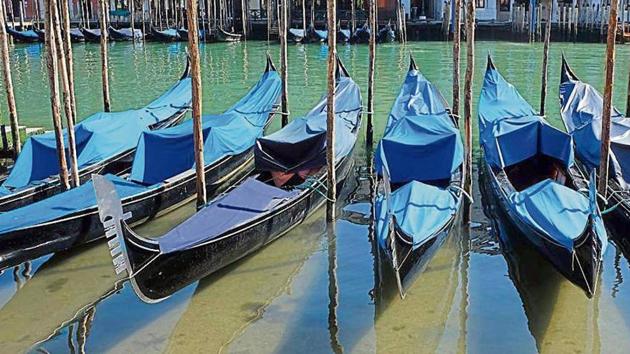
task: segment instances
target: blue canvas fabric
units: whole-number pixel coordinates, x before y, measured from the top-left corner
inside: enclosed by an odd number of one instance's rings
[[[575,145],[576,153],[582,162],[590,169],[598,168],[600,162],[601,136],[601,124],[603,105],[603,99],[599,92],[592,86],[581,81],[571,78],[560,84],[561,110],[561,115],[568,132],[572,135]],[[611,142],[611,176],[615,176],[622,186],[627,188],[627,184],[630,180],[630,118],[624,116],[612,106],[611,117],[611,128],[610,132]]]
[[[178,112],[189,107],[192,99],[191,78],[185,78],[179,81],[160,97],[145,107],[140,109],[117,112],[103,112],[97,113],[87,118],[75,126],[75,130],[77,153],[77,161],[80,169],[84,168],[129,150],[135,148],[142,132],[150,130],[150,126],[169,118]],[[59,169],[54,132],[30,137],[25,143],[23,149],[6,181],[2,185],[4,194],[10,194],[12,190],[27,187],[58,173]],[[68,157],[68,145],[66,133],[64,133],[66,152]]]
[[[239,154],[252,147],[257,139],[262,135],[270,114],[277,104],[281,94],[281,81],[277,71],[267,71],[261,78],[255,86],[238,102],[223,114],[204,116],[202,127],[204,139],[204,164],[210,164],[226,156]],[[130,179],[145,184],[157,183],[194,167],[194,156],[193,121],[189,120],[178,126],[158,131],[149,131],[142,133],[137,148],[132,168]]]
[[[164,253],[174,252],[182,249],[191,247],[213,239],[236,227],[256,218],[300,194],[298,190],[288,191],[266,184],[250,177],[237,187],[222,197],[215,200],[203,209],[164,235],[159,239],[160,251]]]
[[[314,29],[314,32],[320,40],[325,41],[328,37],[328,31],[326,30],[320,30]]]
[[[449,220],[457,213],[459,202],[452,191],[425,184],[421,182],[413,181],[394,191],[390,196],[390,202],[391,212],[388,213],[387,202],[382,194],[376,198],[376,231],[380,245],[384,249],[389,249],[388,240],[388,229],[391,216],[395,216],[398,227],[407,235],[413,239],[413,249],[420,247],[437,232],[444,227]]]
[[[0,214],[0,234],[4,234],[9,232],[31,227],[66,217],[78,212],[97,207],[97,202],[93,187],[92,180],[80,186],[29,205]],[[121,199],[147,191],[149,188],[134,183],[114,175],[106,175],[106,178],[114,184]],[[159,185],[155,185],[150,188],[157,188]]]
[[[451,179],[452,175],[463,163],[464,151],[459,131],[447,112],[447,103],[437,88],[412,66],[407,75],[391,111],[387,122],[384,136],[377,148],[375,166],[378,173],[383,175],[384,183],[406,183],[387,196],[381,193],[377,198],[375,207],[377,237],[382,248],[388,251],[389,224],[395,215],[398,227],[413,240],[413,249],[420,247],[447,223],[458,210],[459,200],[450,189],[440,188],[423,182],[438,180]]]
[[[567,166],[573,165],[573,157],[572,140],[569,135],[551,126],[541,117],[537,114],[512,85],[507,82],[493,66],[489,66],[486,72],[478,106],[479,118],[480,139],[486,160],[492,167],[501,169],[516,164],[536,155],[541,154],[555,158]]]
[[[37,33],[33,30],[18,31],[7,27],[7,32],[15,37],[20,40],[31,40],[35,41],[39,40],[39,37]]]
[[[463,163],[463,146],[459,131],[452,122],[447,110],[447,105],[443,97],[434,85],[429,82],[418,70],[412,70],[408,73],[392,109],[387,123],[384,137],[377,148],[375,166],[379,174],[383,170],[382,155],[387,159],[391,181],[395,183],[405,183],[413,180],[422,181],[427,181],[451,178],[452,173]]]
[[[598,235],[602,241],[602,245],[606,244],[605,237],[606,233],[600,218],[589,199],[583,195],[550,179],[546,179],[520,192],[514,192],[509,197],[513,207],[522,220],[543,234],[551,236],[555,242],[568,249],[573,249],[575,240],[580,236],[586,226],[589,215],[593,215],[597,219],[595,223]]]
[[[290,27],[289,32],[290,34],[295,37],[299,39],[304,38],[304,31],[303,29],[291,28]]]
[[[257,140],[255,151],[255,160],[256,168],[263,171],[272,171],[295,172],[300,170],[320,167],[326,165],[326,123],[327,109],[326,96],[304,117],[295,119],[282,129],[272,134]],[[359,129],[361,116],[361,97],[359,88],[351,78],[344,76],[338,78],[336,89],[335,124],[335,159],[338,160],[347,155],[352,151],[357,137],[355,132]]]

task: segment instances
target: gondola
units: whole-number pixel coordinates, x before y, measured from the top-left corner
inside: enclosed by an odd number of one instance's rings
[[[180,40],[181,38],[177,30],[172,28],[170,28],[163,30],[159,30],[153,27],[151,29],[151,36],[152,40],[163,42],[171,42]]]
[[[560,86],[561,116],[567,131],[572,135],[577,158],[577,165],[583,172],[599,168],[601,143],[600,138],[603,99],[599,92],[592,86],[579,80],[572,70],[563,55],[562,64]],[[621,243],[627,243],[630,238],[627,234],[630,230],[630,174],[630,118],[625,116],[612,106],[611,117],[611,139],[607,195],[609,196],[608,205],[610,209],[606,219],[614,224],[615,234]]]
[[[288,36],[289,40],[295,43],[303,43],[305,40],[305,33],[303,29],[291,28],[289,28],[288,32]]]
[[[344,29],[341,27],[341,23],[339,22],[337,28],[338,26],[337,37],[337,42],[341,43],[345,43],[349,42],[352,35],[350,30],[348,29]]]
[[[217,28],[215,32],[215,39],[220,42],[237,42],[241,40],[242,35],[240,34],[233,33],[227,32],[221,28]]]
[[[45,30],[43,29],[39,29],[35,28],[34,30],[37,35],[38,35],[40,43],[41,42],[45,42],[46,40],[45,34]]]
[[[85,41],[85,37],[84,35],[79,28],[71,28],[70,31],[70,37],[72,42],[83,42]]]
[[[383,28],[378,31],[377,36],[377,41],[380,43],[389,43],[394,42],[396,38],[395,31],[392,29],[391,22],[388,22]]]
[[[371,31],[370,27],[369,27],[367,21],[363,26],[357,29],[356,29],[355,33],[353,33],[351,38],[350,41],[352,44],[365,44],[369,42]]]
[[[424,270],[453,228],[462,202],[464,174],[463,166],[464,150],[456,118],[451,114],[446,101],[436,87],[419,72],[412,57],[409,70],[388,119],[384,136],[376,150],[375,167],[379,177],[379,191],[375,203],[376,233],[380,254],[384,255],[394,271],[401,297],[405,298],[406,290],[419,273]]]
[[[177,30],[177,31],[181,41],[188,41],[188,29],[182,28],[181,28]],[[199,30],[199,40],[201,41],[205,40],[205,34],[204,30],[200,29]]]
[[[304,117],[296,119],[278,132],[257,140],[255,151],[255,172],[227,192],[214,200],[190,218],[163,236],[153,239],[145,238],[134,233],[125,220],[132,216],[124,213],[113,185],[100,175],[93,178],[98,201],[100,217],[107,231],[117,274],[127,273],[138,296],[146,302],[157,302],[169,296],[183,287],[228,265],[259,249],[287,232],[300,223],[325,202],[326,166],[325,148],[326,140],[326,97]],[[335,142],[337,180],[340,187],[353,167],[351,154],[359,133],[361,114],[361,100],[359,88],[349,76],[342,64],[338,61]]]
[[[101,30],[97,28],[93,29],[84,28],[80,28],[80,30],[83,34],[85,38],[86,41],[93,42],[100,42],[101,34]]]
[[[82,183],[89,180],[92,173],[109,173],[118,174],[128,170],[139,138],[144,131],[169,127],[180,122],[189,108],[192,97],[189,65],[187,64],[184,74],[174,85],[161,96],[143,108],[119,112],[102,112],[91,115],[75,126],[75,135],[80,178]],[[49,197],[62,191],[59,179],[55,135],[51,132],[33,136],[27,139],[8,177],[0,187],[0,211],[6,211],[18,208]]]
[[[132,213],[134,217],[127,222],[137,225],[160,214],[174,209],[190,200],[196,191],[192,154],[192,120],[177,126],[157,131],[148,131],[141,134],[129,176],[106,175],[123,198],[124,209]],[[0,214],[0,269],[46,254],[56,252],[99,239],[105,235],[98,216],[98,210],[92,184],[89,180],[83,185],[30,205]],[[204,124],[207,196],[212,198],[249,174],[253,167],[253,148],[256,138],[260,137],[274,114],[280,97],[281,81],[269,57],[266,69],[259,81],[246,96],[223,114],[204,116]]]
[[[480,139],[483,153],[483,167],[488,177],[488,188],[496,200],[499,208],[541,255],[569,280],[583,289],[590,298],[594,294],[601,267],[602,258],[608,244],[608,238],[597,202],[596,188],[593,173],[589,182],[574,164],[572,140],[569,135],[551,126],[521,97],[517,90],[502,77],[489,57],[478,107]]]
[[[38,34],[33,30],[29,30],[19,31],[11,28],[7,26],[6,29],[7,33],[13,37],[16,41],[24,43],[32,43],[39,42],[40,40]]]
[[[138,29],[134,29],[132,33],[132,28],[125,28],[117,29],[110,26],[108,30],[112,40],[117,41],[130,41],[135,39],[137,40],[143,38],[142,30]]]

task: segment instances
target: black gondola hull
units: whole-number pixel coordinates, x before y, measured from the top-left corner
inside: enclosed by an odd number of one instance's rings
[[[0,235],[0,270],[5,268],[47,254],[66,250],[79,245],[98,240],[104,237],[103,226],[99,218],[98,210],[96,206],[64,218],[31,228]],[[122,201],[125,212],[132,212],[132,218],[127,222],[137,225],[173,209],[191,200],[196,193],[196,179],[194,173],[189,173],[170,180],[160,187]],[[207,198],[213,198],[249,174],[253,168],[253,148],[240,154],[227,157],[205,168],[207,192]]]
[[[584,290],[590,298],[593,294],[601,265],[601,255],[602,245],[592,226],[588,225],[581,236],[577,238],[578,245],[571,251],[551,241],[549,237],[541,233],[525,222],[510,208],[510,202],[504,194],[499,181],[495,176],[491,168],[487,163],[483,162],[485,173],[488,179],[489,188],[501,214],[521,235],[527,241],[559,272],[570,281]],[[580,182],[586,184],[585,180]],[[570,175],[575,178],[575,174]]]
[[[220,28],[218,28],[215,32],[215,37],[217,41],[222,42],[236,42],[240,41],[242,36],[241,34],[231,33],[227,32]]]
[[[261,219],[257,219],[213,240],[201,245],[172,253],[154,255],[155,259],[142,247],[127,241],[126,244],[131,269],[139,269],[147,260],[151,259],[150,263],[131,279],[137,292],[142,295],[145,301],[159,301],[190,284],[217,271],[258,250],[288,232],[302,222],[326,201],[323,195],[313,190],[302,193],[299,197]],[[337,167],[338,187],[342,187],[353,166],[353,161],[350,156],[342,160]],[[134,236],[124,235],[128,240]],[[325,173],[321,180],[325,183]]]
[[[101,35],[89,29],[82,28],[81,31],[83,34],[85,38],[85,42],[86,41],[97,43],[100,42]]]
[[[39,184],[16,192],[7,196],[0,198],[0,212],[12,210],[44,199],[59,193],[63,191],[58,175],[48,179]],[[79,171],[80,182],[83,183],[91,179],[91,174],[121,174],[126,172],[130,169],[135,151],[135,149],[128,150],[85,168]],[[168,119],[152,127],[152,129],[161,129],[179,124],[184,117],[187,110],[182,110]]]
[[[39,34],[37,37],[36,37],[24,35],[21,31],[18,31],[7,27],[6,30],[16,41],[23,43],[35,43],[40,42]]]

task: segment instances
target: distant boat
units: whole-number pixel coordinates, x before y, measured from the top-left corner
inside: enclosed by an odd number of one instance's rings
[[[371,30],[368,25],[367,20],[366,23],[361,27],[357,29],[356,30],[352,35],[350,42],[354,44],[364,44],[369,42],[370,34],[371,34]]]
[[[6,30],[16,41],[24,43],[30,43],[39,42],[40,40],[39,36],[38,35],[34,30],[28,30],[20,31],[7,27]]]
[[[188,41],[188,33],[189,33],[188,29],[182,28],[181,28],[177,30],[177,31],[181,41]],[[199,34],[199,40],[202,41],[205,39],[205,34],[203,30],[201,29],[198,30]]]
[[[352,35],[351,31],[348,29],[344,29],[341,27],[341,23],[338,23],[337,29],[338,27],[337,36],[337,42],[342,43],[344,43],[349,42]]]
[[[233,33],[227,32],[221,28],[217,28],[215,32],[215,37],[217,41],[222,42],[236,42],[241,40],[242,35],[240,34]]]
[[[192,96],[188,65],[180,80],[161,96],[143,108],[119,112],[100,112],[87,117],[75,126],[76,143],[78,152],[77,159],[81,181],[85,182],[94,173],[121,173],[130,167],[132,157],[140,135],[145,131],[167,127],[179,123],[189,109]],[[0,187],[0,211],[6,211],[18,208],[49,197],[62,191],[58,174],[59,168],[57,160],[56,139],[53,132],[28,137],[9,175]]]
[[[132,33],[132,28],[126,28],[116,29],[110,26],[108,30],[112,40],[119,41],[130,41],[134,39],[143,39],[143,32],[139,29],[134,29]]]
[[[377,41],[380,43],[389,43],[394,42],[396,38],[395,31],[392,29],[391,22],[388,22],[383,28],[378,31],[377,36]]]
[[[85,37],[84,35],[79,28],[71,28],[70,31],[70,35],[71,41],[76,42],[83,42],[85,41]]]
[[[153,27],[151,29],[151,36],[153,40],[164,42],[171,42],[180,40],[180,36],[177,30],[172,28],[170,28],[163,30],[159,30]]]
[[[128,222],[137,225],[160,214],[174,209],[188,202],[195,193],[196,174],[194,168],[192,119],[180,125],[156,131],[145,131],[140,136],[129,175],[122,177],[110,174],[105,177],[114,184],[123,201],[125,211],[132,212],[133,216]],[[97,203],[93,190],[92,181],[28,206],[0,214],[0,268],[42,255],[66,249],[102,238],[104,231],[98,215]],[[237,103],[222,114],[203,116],[203,128],[206,145],[204,151],[207,194],[211,199],[249,174],[253,168],[253,152],[256,138],[260,137],[276,111],[281,91],[281,81],[269,58],[267,68],[258,83]]]
[[[488,177],[489,189],[497,200],[497,207],[537,250],[568,279],[585,290],[589,297],[594,294],[599,276],[603,257],[608,245],[608,238],[598,206],[594,175],[589,182],[574,164],[572,140],[568,134],[549,125],[498,72],[489,56],[478,107],[480,139],[483,153],[483,168]]]
[[[223,195],[210,202],[190,218],[158,238],[145,238],[133,232],[127,222],[129,214],[124,214],[113,184],[103,177],[95,176],[94,184],[99,206],[99,213],[109,236],[115,238],[109,241],[117,275],[127,273],[136,292],[143,301],[156,302],[164,299],[189,284],[245,257],[278,238],[302,222],[326,201],[324,188],[327,176],[325,151],[327,106],[325,97],[303,118],[297,118],[277,132],[258,140],[255,149],[256,172]],[[360,132],[361,106],[360,88],[348,75],[343,65],[339,61],[336,88],[337,94],[335,142],[335,161],[338,184],[340,188],[353,167],[351,155]]]
[[[600,93],[592,86],[580,80],[574,73],[563,55],[560,86],[561,115],[566,129],[573,138],[578,164],[583,173],[599,168],[601,148],[601,125],[603,106],[603,99]],[[628,195],[630,188],[630,117],[626,117],[618,110],[612,107],[611,114],[611,137],[608,186],[610,213],[610,221],[615,224],[616,234],[628,244],[630,240],[630,202]]]
[[[457,215],[462,203],[464,174],[464,150],[456,118],[451,114],[446,101],[435,86],[422,75],[411,57],[409,70],[388,119],[384,136],[377,148],[375,166],[379,179],[380,190],[377,194],[375,205],[376,233],[380,252],[389,262],[395,273],[399,290],[402,297],[418,274],[422,272],[456,224]]]
[[[101,36],[101,30],[97,28],[94,29],[82,28],[80,30],[83,34],[85,38],[86,41],[93,42],[100,42]]]

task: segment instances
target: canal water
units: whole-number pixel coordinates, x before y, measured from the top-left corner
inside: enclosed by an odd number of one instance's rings
[[[361,139],[355,150],[356,170],[345,183],[335,227],[326,228],[323,210],[264,249],[152,306],[138,300],[128,283],[116,281],[107,246],[101,242],[64,253],[46,256],[0,272],[0,352],[88,352],[159,353],[233,352],[237,353],[350,352],[365,353],[498,352],[521,353],[630,352],[630,253],[611,243],[605,258],[598,291],[592,300],[561,276],[500,219],[494,218],[493,202],[482,193],[484,180],[476,174],[472,226],[459,226],[409,290],[405,301],[399,298],[390,274],[374,257],[370,219],[370,180],[367,166],[369,153]],[[143,44],[113,43],[110,50],[112,106],[116,110],[141,107],[177,80],[185,64],[185,44]],[[277,60],[279,46],[258,42],[213,45],[202,46],[203,112],[216,114],[234,103],[258,78],[264,68],[267,51]],[[408,57],[411,52],[425,75],[451,100],[451,45],[438,42],[418,42],[406,46],[379,45],[377,56],[375,123],[376,138],[380,138],[389,111],[408,66]],[[474,88],[475,105],[479,94],[486,54],[492,54],[499,69],[534,107],[539,107],[541,44],[478,42]],[[17,45],[11,48],[17,101],[22,124],[50,128],[47,80],[41,45]],[[327,47],[322,45],[289,46],[290,111],[294,117],[305,113],[318,101],[325,91]],[[561,52],[565,53],[580,78],[602,89],[605,45],[554,43],[551,50],[550,85],[547,106],[548,120],[559,127],[558,84]],[[74,46],[76,86],[79,117],[101,110],[99,45],[83,44]],[[338,53],[365,94],[367,79],[367,46],[341,46]],[[160,235],[195,212],[191,204],[136,229],[143,235]],[[623,109],[630,47],[619,47],[614,102]],[[2,116],[6,118],[5,99],[1,97]]]

